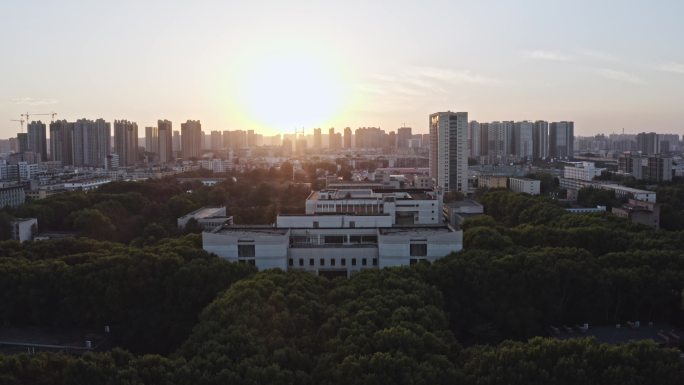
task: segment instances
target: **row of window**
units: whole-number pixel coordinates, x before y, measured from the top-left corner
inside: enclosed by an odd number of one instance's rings
[[[360,258],[361,266],[368,266],[369,258]],[[298,267],[305,267],[305,258],[298,258]],[[330,266],[336,266],[337,260],[333,258],[330,258],[328,264]],[[315,258],[308,258],[308,266],[315,266]],[[319,266],[326,266],[326,258],[319,258]],[[347,258],[340,258],[340,266],[347,266]],[[370,261],[373,267],[378,265],[378,258],[373,258]],[[357,266],[357,258],[351,258],[350,261],[351,266]],[[295,261],[293,258],[289,258],[288,263],[290,267],[294,267]]]

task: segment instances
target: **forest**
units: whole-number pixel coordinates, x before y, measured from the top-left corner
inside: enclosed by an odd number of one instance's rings
[[[267,221],[274,212],[299,209],[308,190],[287,182],[285,173],[273,172],[229,180],[214,187],[178,184],[169,180],[111,184],[88,194],[66,194],[5,211],[5,215],[42,216],[48,229],[80,231],[80,238],[32,242],[0,241],[0,325],[13,327],[100,329],[111,324],[113,350],[75,355],[56,353],[0,355],[0,384],[436,384],[684,384],[684,364],[677,349],[663,348],[650,341],[609,346],[587,338],[563,340],[546,337],[549,325],[607,325],[634,320],[665,322],[683,328],[682,294],[684,287],[684,232],[678,230],[656,231],[605,214],[571,215],[551,199],[495,190],[480,196],[486,214],[464,222],[464,250],[431,264],[361,272],[348,279],[330,280],[300,272],[256,271],[248,265],[232,264],[202,250],[200,235],[176,231],[174,216],[207,204],[226,204],[238,223]],[[111,231],[107,236],[91,233],[98,224]],[[85,226],[75,219],[82,216],[89,217]]]

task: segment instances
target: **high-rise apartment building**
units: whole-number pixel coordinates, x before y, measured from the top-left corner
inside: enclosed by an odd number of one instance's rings
[[[72,138],[72,146],[73,150],[72,157],[74,166],[105,168],[107,163],[107,157],[111,151],[111,124],[99,118],[95,121],[84,119],[79,119],[74,124]]]
[[[480,123],[476,121],[471,121],[469,124],[468,135],[468,139],[469,157],[475,158],[480,156]]]
[[[513,154],[519,159],[531,160],[533,157],[533,147],[534,127],[534,123],[526,121],[516,122],[513,128]]]
[[[18,147],[18,152],[22,154],[28,151],[29,151],[29,145],[28,134],[26,133],[18,133],[17,135]]]
[[[159,152],[159,128],[157,127],[150,126],[145,128],[145,148],[146,152],[158,154]]]
[[[72,136],[74,128],[74,123],[70,123],[65,120],[61,120],[50,123],[50,160],[62,162],[62,165],[73,165],[73,149]]]
[[[133,166],[137,163],[138,153],[138,128],[136,123],[125,120],[115,120],[114,125],[114,151],[119,157],[119,167],[128,167]]]
[[[652,155],[656,154],[660,152],[659,145],[660,145],[658,135],[654,132],[647,133],[643,132],[638,134],[637,134],[636,138],[638,151],[645,155]]]
[[[329,148],[333,150],[337,150],[341,148],[342,148],[342,135],[339,133],[335,133],[335,131],[334,127],[330,127],[329,130],[328,138],[329,142]]]
[[[48,161],[47,152],[46,125],[40,121],[33,121],[27,125],[28,143],[28,150],[33,152],[38,155],[40,155],[41,161]]]
[[[554,122],[549,125],[549,157],[568,159],[574,157],[574,122],[563,121],[561,122]]]
[[[313,139],[313,150],[316,151],[320,151],[322,147],[322,135],[321,128],[314,128]]]
[[[187,160],[192,158],[199,159],[202,154],[202,135],[201,124],[199,120],[195,121],[189,120],[186,122],[181,124],[181,145],[182,157]]]
[[[492,163],[506,163],[510,146],[509,135],[507,128],[508,126],[507,122],[500,122],[496,121],[488,124],[488,155]]]
[[[352,131],[350,127],[345,127],[344,132],[344,148],[347,149],[351,149],[352,147]]]
[[[158,147],[159,163],[164,164],[172,162],[175,158],[173,154],[173,139],[172,122],[165,120],[158,120],[157,124],[158,140]]]
[[[210,144],[211,144],[210,148],[215,151],[223,148],[223,140],[221,131],[213,130],[210,135]]]
[[[173,152],[178,154],[174,156],[181,156],[181,150],[182,142],[181,138],[180,131],[176,130],[174,132],[173,130],[172,144],[173,148]]]
[[[438,187],[442,188],[444,192],[454,191],[467,192],[468,188],[467,178],[468,162],[467,138],[468,124],[468,117],[467,112],[440,112],[429,115],[429,130],[430,146],[429,162],[430,176],[435,180]]]
[[[534,123],[533,140],[533,159],[546,159],[549,155],[548,151],[549,149],[549,137],[548,122],[540,120]]]
[[[409,141],[412,137],[412,128],[410,127],[400,127],[397,131],[397,135],[396,144],[397,148],[408,148],[409,146]]]

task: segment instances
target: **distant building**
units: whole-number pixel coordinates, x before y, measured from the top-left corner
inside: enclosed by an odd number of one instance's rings
[[[314,128],[313,141],[313,150],[316,151],[320,151],[322,147],[322,139],[321,128]]]
[[[33,121],[27,125],[27,140],[28,150],[40,155],[41,161],[48,161],[47,150],[46,125],[40,121]]]
[[[601,176],[606,169],[604,168],[596,168],[594,162],[569,162],[564,168],[564,178],[575,179],[587,181],[592,181],[596,177]]]
[[[645,155],[629,152],[625,152],[618,157],[618,168],[619,172],[630,175],[639,180],[646,180],[655,182],[672,181],[673,162],[670,156],[658,154],[652,155]]]
[[[72,137],[72,152],[73,165],[79,167],[86,167],[105,168],[108,156],[111,151],[111,124],[101,119],[94,121],[85,119],[81,119],[74,122]]]
[[[534,123],[533,138],[533,159],[546,159],[549,155],[549,135],[548,122],[539,120]]]
[[[196,220],[203,230],[208,231],[227,224],[232,225],[233,218],[226,215],[226,206],[220,207],[204,207],[187,214],[177,219],[177,224],[179,229],[185,228],[188,222],[192,219]]]
[[[65,120],[50,122],[50,159],[54,161],[59,161],[64,166],[73,165],[73,141],[72,137],[74,129],[74,123],[70,123]]]
[[[347,149],[351,149],[352,147],[352,132],[350,127],[346,127],[344,130],[344,148]]]
[[[173,147],[173,136],[172,123],[167,120],[158,120],[157,124],[158,140],[158,158],[160,163],[163,164],[169,163],[175,160],[174,152]]]
[[[484,207],[479,203],[470,199],[465,199],[463,200],[457,201],[444,204],[444,215],[451,226],[459,229],[463,222],[466,218],[484,214]]]
[[[25,194],[23,186],[8,186],[2,187],[0,186],[0,208],[9,207],[16,207],[21,205],[25,203]]]
[[[11,222],[12,239],[22,242],[32,240],[35,233],[37,229],[38,223],[36,218],[17,218]]]
[[[508,188],[508,175],[492,175],[484,174],[478,176],[477,179],[478,183],[478,187],[483,188],[487,188],[491,189],[498,188]]]
[[[409,148],[409,141],[412,137],[412,128],[410,127],[400,127],[397,131],[396,143],[396,147],[399,148]]]
[[[133,166],[137,163],[138,153],[138,128],[136,123],[125,120],[115,120],[114,125],[114,129],[115,153],[119,155],[119,167],[128,167]]]
[[[159,152],[159,127],[149,126],[145,128],[145,150],[146,152],[158,154]]]
[[[532,195],[540,195],[540,181],[538,180],[527,178],[509,178],[510,187],[511,191],[519,193],[524,193]]]
[[[193,158],[198,159],[202,156],[202,135],[201,124],[199,120],[195,121],[189,120],[186,122],[181,124],[181,142],[182,140],[181,149],[183,159],[188,160]]]
[[[513,140],[512,147],[513,153],[517,159],[525,160],[529,160],[533,159],[534,153],[534,131],[535,127],[534,123],[526,121],[514,123],[513,130]]]
[[[646,202],[634,199],[630,199],[628,203],[620,207],[613,207],[611,212],[615,215],[619,217],[628,219],[632,222],[642,224],[651,227],[655,229],[659,229],[660,213],[660,204],[653,202]]]
[[[468,148],[467,142],[468,120],[467,112],[439,112],[429,115],[430,139],[430,145],[429,162],[430,174],[436,181],[436,185],[445,192],[456,191],[467,192],[468,188],[467,178],[468,164]]]
[[[574,157],[574,122],[562,121],[564,122],[554,122],[549,125],[549,156],[554,158],[567,159]]]

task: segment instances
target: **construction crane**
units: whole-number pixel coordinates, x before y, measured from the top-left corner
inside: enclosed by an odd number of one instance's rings
[[[41,116],[45,116],[50,115],[53,123],[54,121],[54,119],[57,114],[58,113],[53,112],[49,113],[37,113],[29,114],[28,112],[25,114],[21,114],[21,117],[25,119],[27,123],[30,122],[30,115],[37,116],[35,115]]]
[[[23,118],[18,120],[14,119],[12,119],[9,121],[20,122],[21,128],[21,133],[25,132],[24,131],[24,122],[25,122]]]

